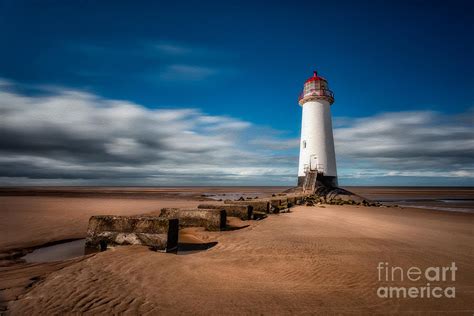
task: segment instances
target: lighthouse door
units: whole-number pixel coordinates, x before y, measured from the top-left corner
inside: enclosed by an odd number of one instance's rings
[[[318,166],[318,157],[315,155],[311,155],[310,158],[310,170],[313,171],[317,170]]]

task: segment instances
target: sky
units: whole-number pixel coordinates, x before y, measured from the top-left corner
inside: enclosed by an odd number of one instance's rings
[[[273,3],[254,1],[71,1],[0,1],[0,185],[295,185],[297,177],[301,112],[297,99],[304,82],[314,70],[327,79],[336,99],[332,110],[339,181],[340,185],[474,185],[474,22],[474,1],[277,1]]]

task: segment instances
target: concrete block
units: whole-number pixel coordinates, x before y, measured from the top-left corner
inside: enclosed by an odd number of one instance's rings
[[[240,201],[225,200],[224,203],[225,204],[245,205],[249,205],[253,207],[253,211],[255,212],[256,211],[261,212],[270,213],[270,204],[268,200],[260,199],[256,199],[252,200]]]
[[[223,210],[225,211],[227,216],[230,216],[237,217],[243,220],[248,220],[252,219],[253,209],[254,208],[250,205],[228,204],[202,204],[197,206],[199,207],[197,208],[204,209],[218,209]]]
[[[271,208],[271,213],[280,213],[287,209],[288,209],[288,201],[286,197],[275,197],[270,199],[270,206],[271,204],[270,210]]]
[[[91,249],[103,250],[108,245],[145,245],[157,250],[162,250],[168,252],[172,252],[177,250],[179,221],[178,220],[162,218],[155,216],[119,216],[105,215],[103,216],[92,216],[89,221],[86,240],[86,248]]]
[[[253,220],[259,220],[263,219],[267,217],[267,213],[258,211],[254,211],[252,217]]]
[[[288,199],[288,203],[289,207],[292,207],[296,205],[302,205],[304,202],[306,198],[306,195],[291,195],[287,197]]]
[[[213,231],[224,230],[226,227],[226,213],[224,210],[216,209],[198,209],[200,208],[192,209],[167,208],[161,209],[160,217],[170,219],[179,219],[179,227],[203,227],[209,231]]]

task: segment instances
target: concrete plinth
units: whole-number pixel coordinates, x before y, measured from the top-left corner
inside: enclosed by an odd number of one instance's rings
[[[253,207],[253,211],[263,212],[268,213],[270,212],[270,204],[269,200],[257,200],[253,199],[255,200],[236,201],[230,200],[225,200],[224,203],[225,204],[248,205],[249,205]]]
[[[306,195],[295,195],[293,196],[289,196],[287,197],[288,201],[288,207],[292,207],[296,205],[301,205],[304,201],[306,197]]]
[[[243,220],[248,220],[252,219],[253,211],[253,207],[250,205],[222,204],[218,205],[214,204],[202,204],[198,206],[198,208],[203,209],[218,209],[223,210],[225,211],[227,216],[230,216],[237,217]]]
[[[288,210],[288,201],[286,197],[274,197],[276,198],[272,198],[269,200],[271,205],[271,213],[277,213],[284,212]]]
[[[178,220],[162,218],[154,216],[92,216],[89,221],[86,242],[86,248],[93,249],[102,250],[108,245],[145,245],[151,247],[156,250],[162,250],[168,252],[172,252],[177,250],[178,238],[178,230],[179,224]]]
[[[209,231],[213,231],[224,230],[226,227],[226,213],[224,210],[216,209],[198,209],[200,208],[192,209],[167,208],[161,209],[160,217],[170,219],[179,219],[179,227],[203,227]]]
[[[336,176],[323,176],[318,178],[316,185],[317,187],[322,186],[330,188],[337,188],[338,186],[338,180]],[[298,176],[298,187],[303,187],[305,180],[306,176]]]

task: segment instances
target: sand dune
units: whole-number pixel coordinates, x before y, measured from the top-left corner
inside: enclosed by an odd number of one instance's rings
[[[31,314],[89,313],[168,314],[270,314],[353,313],[360,314],[390,312],[442,312],[471,313],[474,309],[474,238],[473,233],[474,215],[391,208],[368,208],[349,206],[327,206],[325,207],[295,207],[292,213],[272,216],[262,221],[252,223],[249,227],[227,232],[204,232],[200,230],[189,231],[186,237],[219,242],[216,246],[206,251],[184,255],[157,253],[140,246],[115,248],[73,263],[47,276],[44,281],[36,283],[30,291],[9,305],[12,315]],[[377,264],[382,260],[401,267],[446,265],[455,261],[459,269],[455,284],[457,291],[456,299],[382,299],[377,297],[376,290],[380,284],[377,278]]]

